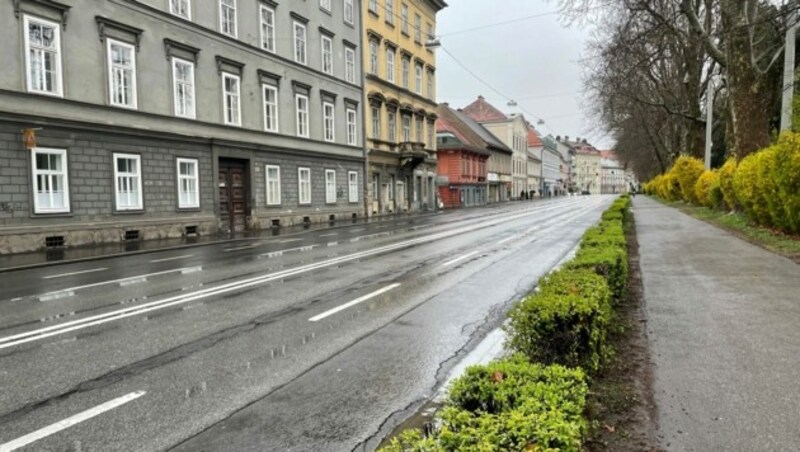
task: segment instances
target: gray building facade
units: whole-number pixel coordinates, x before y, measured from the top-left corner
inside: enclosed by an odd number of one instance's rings
[[[360,50],[360,0],[73,0],[65,3],[48,0],[0,1],[0,40],[3,44],[3,69],[0,73],[0,253],[29,251],[47,247],[234,232],[364,216],[363,94]]]

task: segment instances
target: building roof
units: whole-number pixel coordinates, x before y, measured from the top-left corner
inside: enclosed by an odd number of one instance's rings
[[[485,146],[508,154],[513,154],[512,150],[484,127],[468,115],[461,110],[455,111],[456,116],[463,122],[481,138],[485,144]]]
[[[506,115],[486,101],[483,96],[478,96],[477,100],[460,110],[462,111],[471,118],[478,122],[496,121],[500,121],[508,119]]]
[[[528,132],[527,137],[528,147],[543,147],[544,145],[538,133],[532,125],[528,122]]]

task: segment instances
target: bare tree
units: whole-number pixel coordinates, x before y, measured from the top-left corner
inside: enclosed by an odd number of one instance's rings
[[[663,109],[667,122],[646,124],[652,136],[666,141],[668,136],[661,133],[667,123],[683,131],[669,133],[672,153],[683,152],[697,155],[703,147],[703,130],[705,126],[702,111],[704,93],[713,73],[719,73],[723,81],[720,108],[725,108],[726,136],[729,154],[743,156],[769,144],[776,115],[780,84],[778,63],[783,50],[782,36],[790,9],[798,8],[798,0],[622,0],[613,2],[602,0],[559,0],[563,17],[570,23],[594,22],[600,31],[590,48],[590,63],[598,68],[585,79],[598,111],[605,111],[612,104],[619,111],[621,97],[632,103]],[[616,130],[625,123],[606,116],[602,120],[609,130]],[[658,115],[644,115],[656,121]],[[676,142],[674,133],[680,137]]]

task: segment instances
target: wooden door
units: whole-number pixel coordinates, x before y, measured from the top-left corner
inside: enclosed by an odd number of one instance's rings
[[[247,223],[246,219],[247,215],[247,182],[246,161],[227,159],[220,159],[219,164],[218,183],[219,191],[221,227],[228,232],[241,232],[246,230]]]

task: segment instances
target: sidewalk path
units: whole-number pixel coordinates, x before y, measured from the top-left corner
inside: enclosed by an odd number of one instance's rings
[[[671,451],[784,451],[800,449],[800,265],[745,242],[723,231],[645,197],[633,200],[640,252],[648,336],[654,369],[653,386],[657,418],[657,436],[660,446]]]

